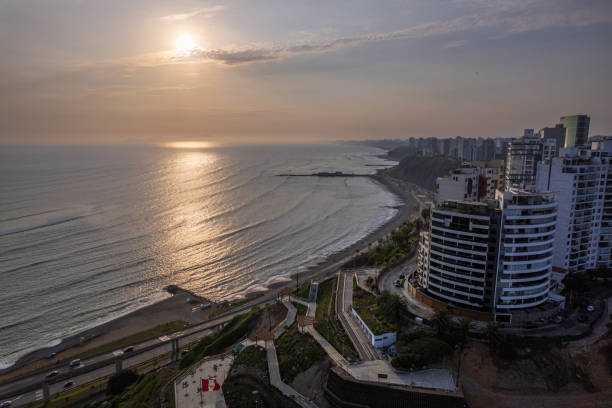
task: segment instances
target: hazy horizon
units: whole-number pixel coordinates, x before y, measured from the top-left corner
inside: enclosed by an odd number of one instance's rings
[[[305,3],[183,0],[169,3],[156,1],[67,1],[51,2],[5,1],[0,6],[0,140],[1,144],[107,143],[154,144],[172,141],[193,140],[220,143],[319,141],[421,137],[519,137],[523,128],[554,126],[562,115],[585,113],[591,116],[591,135],[612,134],[612,80],[612,2],[604,0],[558,0],[345,1]]]

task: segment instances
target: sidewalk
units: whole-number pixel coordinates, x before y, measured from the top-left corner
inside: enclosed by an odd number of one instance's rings
[[[292,399],[301,406],[305,408],[317,408],[316,405],[308,400],[294,389],[282,381],[280,374],[276,350],[273,342],[271,341],[266,342],[266,348],[268,365],[270,381],[271,385],[278,389],[286,396]]]

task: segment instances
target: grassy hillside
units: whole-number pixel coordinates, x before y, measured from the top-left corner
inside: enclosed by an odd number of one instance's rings
[[[389,174],[393,177],[413,183],[429,190],[434,191],[436,178],[446,175],[449,171],[461,166],[459,161],[439,156],[433,157],[427,157],[414,156],[403,158],[398,165],[388,170]]]

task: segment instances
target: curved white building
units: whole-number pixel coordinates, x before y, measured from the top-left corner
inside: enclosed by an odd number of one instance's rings
[[[491,291],[487,289],[487,271],[490,265],[495,262],[495,254],[489,251],[489,241],[495,234],[496,228],[490,224],[495,222],[495,210],[485,203],[454,201],[446,201],[440,206],[432,209],[431,216],[431,226],[429,248],[429,262],[426,279],[428,293],[439,299],[456,305],[477,308],[491,307]]]
[[[498,199],[502,215],[502,221],[500,245],[500,260],[496,286],[496,309],[500,312],[535,307],[547,301],[549,296],[552,268],[553,250],[557,212],[557,204],[552,193],[537,193],[511,192],[498,192]]]
[[[485,202],[475,202],[447,200],[431,209],[431,219],[429,232],[421,235],[417,271],[418,277],[417,281],[423,292],[432,298],[452,306],[490,313],[494,315],[495,320],[511,322],[513,314],[531,309],[551,300],[552,265],[557,217],[557,204],[553,193],[534,193],[519,191],[496,192],[496,199]],[[555,301],[559,303],[561,297],[555,295]]]

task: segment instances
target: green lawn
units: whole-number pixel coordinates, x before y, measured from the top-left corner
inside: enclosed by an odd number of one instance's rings
[[[201,340],[181,359],[180,368],[185,368],[198,361],[202,358],[206,356],[218,354],[231,347],[250,332],[256,324],[257,320],[263,311],[259,307],[254,307],[247,313],[235,317],[219,332],[205,337]]]
[[[358,287],[354,283],[353,300],[353,307],[361,318],[375,335],[379,335],[384,333],[396,331],[397,329],[396,325],[390,321],[384,310],[378,305],[376,297],[368,292]]]
[[[336,319],[335,310],[335,303],[337,282],[338,278],[334,278],[321,283],[318,288],[317,305],[315,328],[331,345],[349,360],[357,360],[359,356],[340,322]]]
[[[249,368],[258,369],[267,372],[267,361],[266,352],[263,348],[256,346],[249,346],[240,352],[234,361],[232,367],[243,365]]]
[[[302,283],[299,287],[294,293],[295,295],[304,299],[308,299],[310,287],[310,281],[307,281]]]
[[[308,308],[308,307],[300,303],[294,302],[291,303],[296,307],[297,311],[296,316],[306,315]]]
[[[132,345],[146,340],[152,338],[164,335],[178,330],[186,326],[187,322],[179,320],[163,324],[141,332],[136,333],[118,340],[101,345],[85,351],[76,355],[69,359],[82,358],[110,351],[121,349],[129,345]]]

